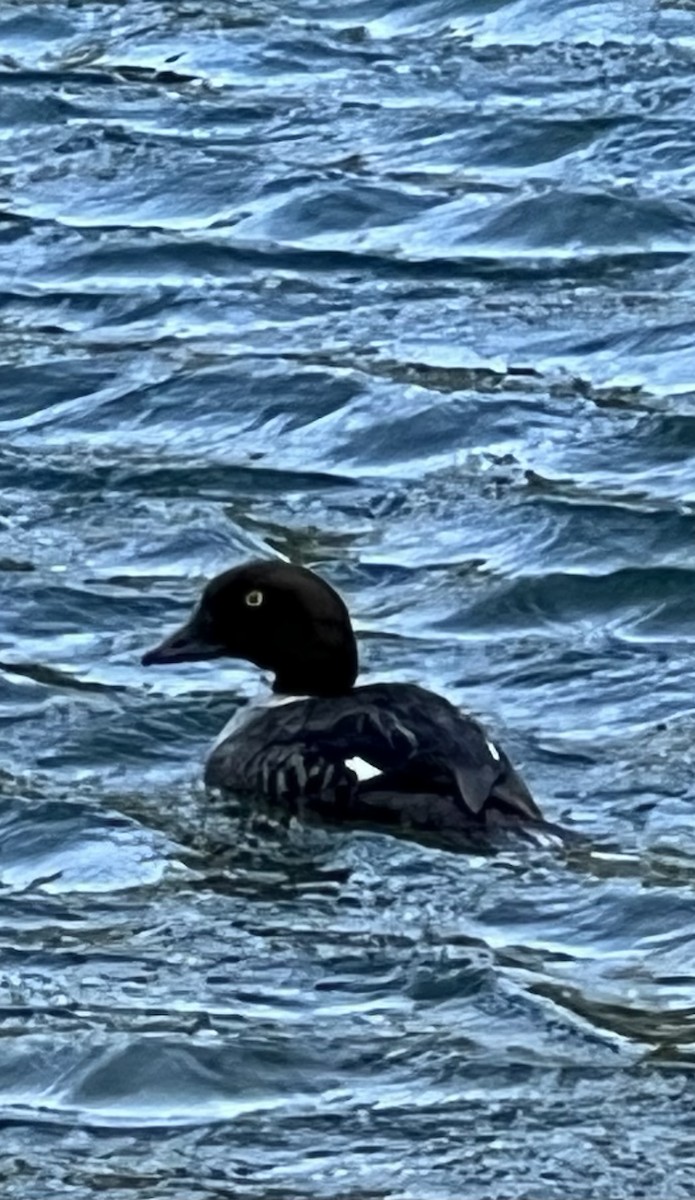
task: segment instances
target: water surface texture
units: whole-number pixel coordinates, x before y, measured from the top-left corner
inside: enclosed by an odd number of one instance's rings
[[[641,0],[249,0],[4,3],[0,9],[0,726],[1,1181],[3,1200],[91,1199],[465,1200],[678,1200],[695,1195],[695,787],[693,762],[695,665],[695,11]],[[319,569],[346,594],[361,632],[364,676],[422,681],[483,716],[522,768],[549,816],[585,833],[588,844],[570,853],[512,847],[494,857],[452,854],[374,833],[280,827],[205,799],[198,780],[207,745],[237,704],[259,688],[255,671],[232,662],[143,671],[138,656],[186,613],[204,578],[249,556],[281,554]]]

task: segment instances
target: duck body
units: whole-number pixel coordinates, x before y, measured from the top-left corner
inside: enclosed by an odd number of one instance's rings
[[[204,772],[208,786],[261,795],[301,815],[314,815],[330,821],[371,822],[439,833],[464,831],[474,825],[506,824],[511,820],[539,820],[541,815],[525,784],[506,757],[474,719],[464,715],[445,699],[414,684],[378,683],[356,687],[345,695],[330,697],[277,697],[268,704],[249,705],[239,713],[212,749]]]
[[[387,825],[415,834],[456,835],[513,825],[544,825],[542,814],[522,778],[480,723],[442,697],[413,683],[383,682],[356,686],[357,648],[346,606],[330,585],[306,569],[279,562],[253,562],[227,572],[211,581],[187,624],[142,658],[145,665],[227,656],[247,659],[275,673],[273,692],[267,701],[241,708],[215,742],[205,768],[207,786],[258,796],[300,816],[314,816],[331,823]]]

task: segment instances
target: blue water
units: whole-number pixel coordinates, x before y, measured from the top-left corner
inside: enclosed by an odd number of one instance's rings
[[[3,1198],[273,1200],[684,1200],[695,1193],[693,1131],[695,974],[695,262],[695,18],[691,6],[635,0],[396,0],[29,3],[7,0],[0,11],[0,885],[0,1175]],[[199,772],[210,740],[259,679],[242,664],[204,664],[144,673],[138,657],[185,613],[205,578],[245,557],[279,553],[319,569],[346,594],[360,631],[364,677],[419,680],[481,715],[519,764],[548,816],[586,835],[572,852],[507,848],[497,856],[454,855],[374,833],[281,827],[203,795]]]

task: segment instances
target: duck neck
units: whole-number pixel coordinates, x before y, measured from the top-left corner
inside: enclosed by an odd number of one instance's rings
[[[325,697],[349,694],[354,686],[358,669],[356,647],[354,653],[338,660],[334,659],[316,661],[306,658],[277,670],[272,687],[273,694]]]

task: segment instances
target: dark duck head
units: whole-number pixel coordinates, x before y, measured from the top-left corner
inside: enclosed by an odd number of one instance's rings
[[[222,573],[208,583],[188,622],[142,657],[144,666],[227,657],[245,660],[274,673],[273,692],[297,695],[330,696],[347,694],[355,684],[358,668],[357,647],[347,608],[338,593],[322,579],[306,569],[278,561],[254,561]]]

